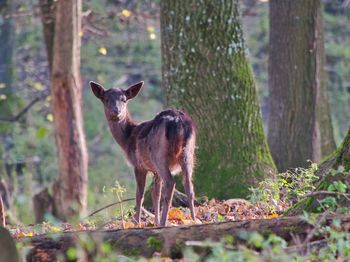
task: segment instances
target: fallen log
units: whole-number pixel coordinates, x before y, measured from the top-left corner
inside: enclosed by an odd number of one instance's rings
[[[81,246],[77,240],[83,238],[93,242],[97,248],[102,242],[109,242],[113,249],[125,254],[131,254],[149,257],[156,251],[161,251],[163,255],[173,257],[181,257],[181,249],[186,241],[202,241],[206,239],[210,239],[214,241],[218,241],[223,237],[230,235],[234,237],[237,243],[244,243],[244,239],[242,239],[242,231],[249,232],[257,231],[264,235],[268,235],[274,233],[292,243],[292,235],[298,235],[301,240],[305,239],[312,226],[307,223],[299,217],[285,217],[283,218],[249,220],[197,225],[173,227],[153,228],[137,228],[122,230],[94,231],[66,232],[68,233],[35,236],[31,238],[21,238],[16,241],[32,246],[31,251],[28,256],[28,261],[51,261],[60,256],[64,255],[70,247]],[[324,219],[324,224],[331,224],[335,218],[341,221],[341,225],[345,227],[350,225],[350,216],[341,216],[329,216]],[[153,246],[150,242],[157,242]],[[42,258],[50,258],[46,260]]]

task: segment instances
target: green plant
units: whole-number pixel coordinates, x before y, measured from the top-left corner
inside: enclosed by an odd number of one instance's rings
[[[150,248],[154,249],[156,251],[160,251],[162,247],[162,244],[161,240],[160,240],[155,237],[150,237],[145,241],[147,242],[147,246]]]
[[[278,205],[280,201],[291,204],[296,202],[300,200],[304,195],[310,192],[315,189],[314,183],[318,178],[315,174],[315,172],[318,168],[317,164],[310,162],[310,166],[307,168],[296,168],[292,170],[287,170],[286,172],[277,174],[277,176],[273,179],[267,179],[259,183],[257,187],[253,188],[250,188],[250,192],[249,199],[254,203],[259,203],[263,204],[266,209],[270,212],[275,212]]]

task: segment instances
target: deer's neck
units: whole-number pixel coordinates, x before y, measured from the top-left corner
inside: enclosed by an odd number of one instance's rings
[[[110,120],[109,118],[108,122],[110,129],[114,138],[126,153],[127,152],[128,146],[130,143],[130,136],[132,132],[136,125],[136,124],[131,117],[129,112],[127,112],[125,118],[119,121],[115,120]]]

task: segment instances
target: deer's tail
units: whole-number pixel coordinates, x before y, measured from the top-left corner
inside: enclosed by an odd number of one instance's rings
[[[166,137],[170,145],[171,151],[175,152],[175,154],[179,156],[180,154],[184,157],[189,154],[193,156],[194,155],[194,151],[196,135],[196,128],[194,123],[192,119],[186,114],[180,111],[172,111],[173,115],[167,120],[166,125]]]

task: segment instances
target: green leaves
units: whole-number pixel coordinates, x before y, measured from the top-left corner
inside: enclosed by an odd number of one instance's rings
[[[313,163],[309,160],[310,164],[309,168],[296,168],[293,170],[289,170],[283,173],[278,174],[276,178],[272,179],[267,179],[260,182],[256,188],[250,188],[250,194],[249,198],[253,203],[260,202],[264,203],[271,212],[275,212],[276,209],[280,201],[291,203],[298,201],[306,194],[314,190],[315,188],[314,183],[318,178],[314,173],[318,168],[317,164]],[[344,191],[343,185],[336,184],[336,187]]]
[[[156,251],[160,251],[162,247],[162,242],[158,239],[155,237],[150,237],[145,241],[147,242],[147,246],[150,248],[152,248],[156,250]]]
[[[345,193],[347,191],[348,187],[346,184],[341,181],[334,181],[333,183],[328,186],[327,190],[331,192],[336,192]]]
[[[39,127],[36,132],[36,138],[41,139],[45,138],[48,132],[48,129],[44,127]]]

